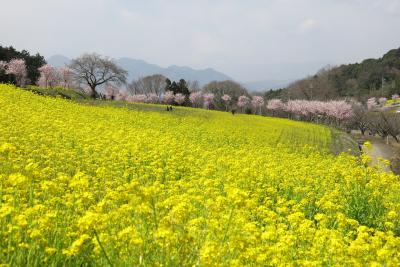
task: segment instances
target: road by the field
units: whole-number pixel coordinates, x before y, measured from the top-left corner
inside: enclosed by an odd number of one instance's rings
[[[372,160],[372,165],[375,166],[379,165],[385,171],[391,171],[390,166],[382,164],[378,159],[392,160],[399,153],[400,149],[400,145],[393,140],[389,139],[389,143],[387,143],[387,140],[378,137],[366,135],[364,136],[358,133],[353,133],[353,136],[358,139],[363,139],[361,140],[369,141],[372,145],[372,149],[363,148],[363,152],[368,154]]]
[[[366,150],[367,153],[371,156],[372,160],[372,164],[373,166],[380,165],[384,171],[391,171],[390,166],[386,165],[383,164],[379,162],[379,159],[383,159],[390,160],[394,157],[395,153],[392,146],[388,145],[380,140],[371,140],[372,148],[371,150]]]

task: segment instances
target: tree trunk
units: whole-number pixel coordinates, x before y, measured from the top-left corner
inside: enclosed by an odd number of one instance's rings
[[[98,94],[95,88],[97,87],[95,86],[90,86],[91,91],[90,93],[90,97],[94,99],[96,99],[98,96]]]

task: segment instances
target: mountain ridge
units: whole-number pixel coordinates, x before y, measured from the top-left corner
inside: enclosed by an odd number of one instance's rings
[[[117,64],[128,71],[128,82],[144,76],[156,74],[161,74],[172,80],[177,80],[182,79],[194,81],[195,80],[199,81],[200,85],[204,85],[212,81],[236,80],[228,75],[209,67],[202,69],[195,69],[188,66],[171,65],[167,67],[162,67],[156,64],[149,63],[141,59],[135,59],[127,57],[123,57],[116,59]],[[237,81],[250,91],[264,91],[274,89],[283,88],[289,85],[294,79],[277,80],[279,79],[273,80],[268,80],[246,81],[247,82]],[[52,65],[58,67],[68,65],[71,61],[71,59],[65,56],[57,54],[46,59],[47,62]]]
[[[140,77],[156,74],[161,74],[172,80],[177,80],[181,79],[190,80],[197,80],[202,85],[215,80],[219,81],[228,80],[233,80],[231,77],[223,73],[212,68],[196,69],[186,66],[171,65],[165,68],[155,64],[149,63],[143,60],[139,59],[135,59],[127,57],[122,57],[117,59],[116,58],[116,63],[123,68],[128,71],[128,80],[131,81]],[[71,59],[65,56],[56,54],[46,59],[47,63],[57,67],[68,65],[71,61]]]

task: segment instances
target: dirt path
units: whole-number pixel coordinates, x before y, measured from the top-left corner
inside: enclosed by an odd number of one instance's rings
[[[379,160],[380,159],[390,160],[395,154],[393,147],[390,146],[380,140],[379,141],[375,140],[369,140],[372,145],[372,149],[363,149],[372,159],[372,165],[374,166],[378,165],[382,167],[382,169],[388,172],[391,171],[390,166],[382,164]]]
[[[381,138],[372,136],[362,136],[359,134],[353,134],[354,137],[361,140],[369,141],[372,145],[372,149],[368,149],[367,147],[363,147],[363,152],[368,154],[371,158],[373,167],[378,165],[381,166],[383,170],[388,172],[392,170],[389,165],[385,165],[378,159],[392,160],[398,152],[399,148],[398,144],[392,143],[395,141],[390,141],[388,145],[385,140]]]

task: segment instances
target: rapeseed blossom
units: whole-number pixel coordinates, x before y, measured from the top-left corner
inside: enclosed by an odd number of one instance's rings
[[[358,266],[373,265],[400,266],[400,176],[383,172],[377,167],[369,167],[367,156],[359,158],[344,153],[337,156],[330,153],[331,133],[327,127],[280,119],[249,115],[231,115],[227,113],[177,107],[173,112],[163,112],[164,108],[150,104],[146,110],[139,104],[127,104],[126,108],[97,107],[64,100],[37,96],[7,85],[0,85],[0,265],[19,266],[63,265],[70,266],[90,265],[99,266],[175,265],[180,266],[244,266],[248,265],[275,266]]]

